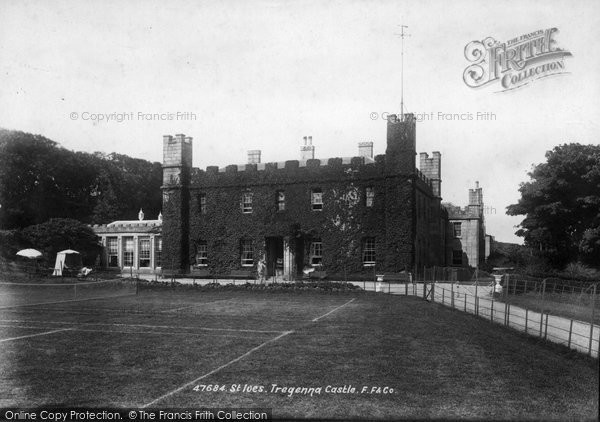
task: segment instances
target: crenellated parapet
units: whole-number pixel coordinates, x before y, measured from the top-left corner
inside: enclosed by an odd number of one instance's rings
[[[415,170],[417,176],[417,180],[424,186],[425,186],[433,191],[433,187],[432,182],[423,172],[418,169]]]
[[[329,179],[338,180],[351,180],[377,178],[385,176],[385,156],[381,155],[372,160],[363,156],[330,158],[326,160],[317,159],[299,160],[290,160],[283,162],[260,163],[236,165],[229,165],[224,167],[210,166],[205,170],[193,168],[190,188],[210,185],[219,186],[263,184],[273,184],[298,183],[316,181],[323,182]]]

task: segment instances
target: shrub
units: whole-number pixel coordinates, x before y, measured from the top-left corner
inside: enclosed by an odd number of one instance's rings
[[[563,271],[564,275],[569,278],[574,279],[594,279],[592,278],[600,279],[600,271],[589,267],[579,262],[574,262],[567,265]]]

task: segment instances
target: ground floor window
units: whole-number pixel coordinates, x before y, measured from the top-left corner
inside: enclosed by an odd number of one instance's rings
[[[370,237],[363,239],[363,266],[374,266],[376,261],[375,248],[375,239]]]
[[[162,267],[162,237],[158,236],[156,237],[155,238],[155,267]]]
[[[139,253],[138,255],[139,267],[144,268],[150,267],[150,238],[139,238]]]
[[[207,242],[205,241],[199,241],[196,245],[196,258],[195,256],[197,266],[204,267],[208,265]]]
[[[312,241],[310,245],[310,264],[313,266],[318,266],[322,265],[322,243],[320,239],[319,239]]]
[[[241,242],[241,266],[254,266],[253,248],[252,239],[243,239]]]
[[[118,237],[108,237],[107,240],[108,267],[118,267]]]
[[[124,237],[123,240],[123,266],[127,267],[128,266],[133,266],[134,248],[134,241],[133,237]]]

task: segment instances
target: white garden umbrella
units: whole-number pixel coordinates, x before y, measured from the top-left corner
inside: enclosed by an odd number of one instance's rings
[[[39,251],[34,249],[28,248],[29,249],[24,249],[17,252],[16,255],[32,259],[38,258],[43,254]]]
[[[40,251],[30,248],[26,249],[24,249],[17,252],[16,255],[30,259],[36,259],[42,256],[42,254]],[[30,273],[32,272],[31,266],[28,270]],[[37,272],[37,262],[36,260],[35,266]],[[31,277],[31,274],[29,276]]]
[[[66,249],[68,250],[64,250],[57,253],[61,254],[79,254],[79,252],[71,249]]]

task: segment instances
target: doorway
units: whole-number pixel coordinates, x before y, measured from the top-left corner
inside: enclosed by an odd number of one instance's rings
[[[266,265],[267,269],[266,273],[267,277],[278,276],[283,275],[284,264],[283,259],[284,254],[283,239],[282,237],[268,237],[265,239],[266,243]]]

